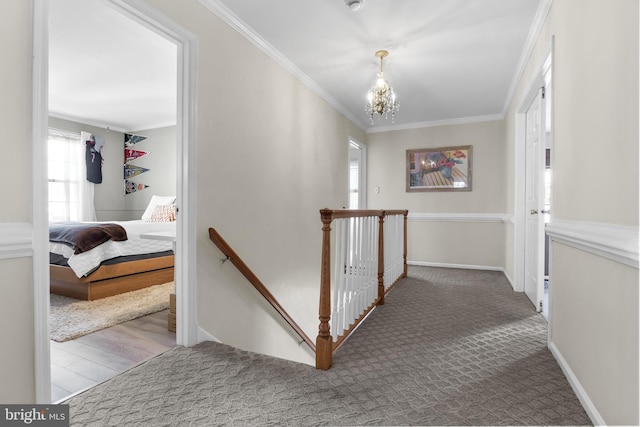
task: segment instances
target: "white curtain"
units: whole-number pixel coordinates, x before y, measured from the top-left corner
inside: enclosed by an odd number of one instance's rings
[[[48,151],[49,201],[49,221],[96,221],[96,216],[94,204],[94,184],[86,180],[85,145],[85,141],[92,138],[91,133],[83,132],[79,135],[61,131],[49,130]]]

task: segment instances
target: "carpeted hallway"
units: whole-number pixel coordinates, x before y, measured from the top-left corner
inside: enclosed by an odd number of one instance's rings
[[[501,272],[410,267],[408,276],[387,295],[385,305],[378,308],[335,355],[332,370],[320,371],[308,366],[243,351],[220,344],[204,343],[192,348],[178,347],[70,400],[71,425],[152,426],[275,425],[586,425],[590,421],[546,346],[546,322],[535,310],[524,294],[514,293]]]

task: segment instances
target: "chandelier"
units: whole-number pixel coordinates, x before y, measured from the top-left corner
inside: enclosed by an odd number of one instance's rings
[[[380,70],[376,82],[369,90],[367,96],[368,101],[364,109],[370,117],[372,125],[374,114],[378,114],[378,120],[383,116],[386,120],[391,114],[392,124],[395,117],[395,113],[399,110],[399,105],[394,90],[384,78],[383,71],[383,58],[389,55],[387,50],[380,50],[375,53],[375,56],[380,58]]]

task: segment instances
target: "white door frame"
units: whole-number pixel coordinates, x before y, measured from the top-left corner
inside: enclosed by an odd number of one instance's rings
[[[196,138],[196,79],[197,37],[141,0],[105,0],[109,5],[175,44],[177,48],[178,77],[177,98],[177,198],[179,213],[176,232],[177,244],[175,265],[176,275],[177,322],[176,341],[178,345],[191,346],[197,344],[196,287],[196,178],[195,154]],[[48,121],[48,29],[49,0],[33,0],[33,78],[32,145],[33,151],[32,194],[34,311],[35,345],[35,384],[36,402],[45,404],[51,402],[51,381],[49,327],[49,313],[50,309],[49,282],[47,196],[47,167],[46,148]]]
[[[366,145],[362,143],[350,136],[349,139],[349,148],[353,143],[359,150],[359,168],[358,172],[359,176],[359,185],[358,204],[360,210],[366,209],[367,203],[367,186],[366,179],[367,173],[366,169],[367,149]],[[348,164],[348,168],[350,168],[350,164]]]
[[[526,112],[533,99],[537,94],[539,88],[545,86],[545,74],[549,67],[553,68],[553,55],[554,37],[552,36],[550,44],[542,62],[536,69],[536,73],[528,85],[527,94],[522,99],[516,110],[515,137],[515,157],[514,214],[514,290],[518,292],[524,292],[525,262],[525,238],[526,216],[530,213],[526,212],[526,203],[524,191],[526,175],[525,143],[526,135]],[[551,102],[552,119],[554,110],[552,97]],[[552,141],[554,128],[552,121],[551,125]],[[544,258],[539,261],[544,263]],[[554,74],[552,71],[552,79]]]

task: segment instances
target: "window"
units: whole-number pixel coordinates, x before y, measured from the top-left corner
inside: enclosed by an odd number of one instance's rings
[[[82,198],[84,194],[83,190],[85,169],[84,162],[84,146],[81,142],[81,134],[50,129],[48,140],[48,197],[49,221],[83,221],[81,208]]]

